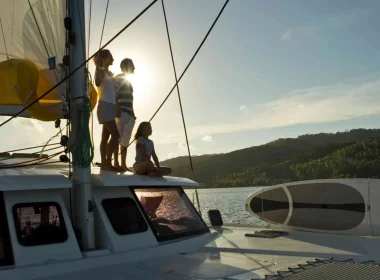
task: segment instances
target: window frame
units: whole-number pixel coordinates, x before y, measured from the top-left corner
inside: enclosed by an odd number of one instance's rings
[[[112,228],[115,233],[121,236],[124,236],[139,233],[143,233],[149,230],[149,226],[143,212],[139,206],[133,198],[126,196],[122,196],[124,197],[113,197],[103,198],[101,202],[103,210],[105,213],[109,222],[110,222]],[[115,228],[105,207],[104,202],[108,200],[130,200],[136,209],[137,212],[140,213],[141,217],[144,222],[144,229],[138,229],[125,233],[121,233],[115,230]]]
[[[153,233],[158,242],[172,241],[177,239],[209,233],[211,231],[207,225],[196,209],[194,205],[193,205],[181,186],[130,186],[131,191],[147,222]],[[178,194],[179,194],[181,198],[190,209],[192,209],[195,214],[200,220],[200,222],[205,226],[202,228],[188,231],[172,235],[162,236],[158,235],[158,233],[155,229],[148,215],[145,211],[141,203],[136,194],[136,189],[152,189],[153,191],[158,188],[163,189],[172,190],[176,190]]]
[[[29,202],[17,203],[12,206],[12,211],[16,233],[17,239],[19,244],[25,247],[31,247],[47,245],[58,244],[64,243],[68,240],[69,236],[67,229],[62,212],[62,210],[60,204],[54,201],[45,201],[41,202]],[[21,237],[21,232],[20,223],[17,211],[17,208],[36,207],[40,207],[45,206],[52,206],[56,207],[58,216],[59,216],[60,226],[65,232],[65,236],[64,240],[57,242],[51,242],[32,244],[25,244]]]

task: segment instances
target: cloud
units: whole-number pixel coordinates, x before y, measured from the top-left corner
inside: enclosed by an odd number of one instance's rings
[[[33,119],[23,118],[16,118],[11,121],[11,122],[14,127],[18,129],[22,128],[21,127],[28,130],[32,130],[36,132],[42,133],[45,131],[42,125],[41,126],[41,122]]]
[[[366,20],[368,17],[368,11],[363,9],[355,9],[355,10],[340,12],[327,17],[321,18],[319,22],[315,22],[315,24],[307,25],[295,26],[287,30],[281,34],[280,39],[284,41],[299,39],[305,39],[305,37],[312,37],[316,35],[321,31],[322,34],[324,30],[339,32],[344,28],[346,28],[351,25],[358,21]]]
[[[289,93],[282,98],[265,103],[256,105],[254,113],[249,115],[249,118],[243,122],[211,124],[193,127],[189,127],[193,137],[198,135],[232,133],[232,132],[257,130],[267,128],[283,127],[300,124],[325,123],[333,122],[377,114],[380,114],[380,100],[378,97],[380,94],[380,79],[369,81],[354,85],[344,84],[295,90]]]
[[[285,32],[281,35],[281,40],[291,40],[292,38],[292,30],[289,30]]]
[[[240,111],[246,110],[244,109],[247,109],[247,107],[242,105],[243,106],[240,106],[239,110],[240,108]]]
[[[201,140],[205,142],[212,142],[213,140],[212,136],[210,135],[205,135]]]
[[[306,25],[304,26],[299,26],[295,27],[290,30],[288,30],[281,34],[281,35],[280,39],[284,41],[288,41],[290,40],[308,37],[312,37],[315,36],[319,28],[318,26],[314,25]]]
[[[183,149],[187,149],[187,146],[185,142],[180,142],[178,146],[179,146],[179,148]],[[196,148],[194,146],[190,145],[190,149],[192,150],[196,150]]]
[[[170,159],[176,157],[176,154],[174,153],[169,153],[167,157],[167,159]]]

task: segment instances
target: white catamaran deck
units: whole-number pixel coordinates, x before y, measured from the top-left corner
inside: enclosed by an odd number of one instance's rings
[[[275,238],[246,237],[243,233],[252,233],[256,230],[262,230],[262,228],[255,228],[231,226],[227,226],[213,231],[220,234],[215,240],[209,243],[200,250],[196,252],[165,257],[160,257],[124,264],[110,266],[106,268],[92,268],[86,271],[76,272],[53,277],[56,279],[80,279],[85,276],[91,279],[178,279],[265,279],[265,275],[275,275],[280,270],[286,270],[290,267],[295,267],[299,264],[304,264],[308,261],[313,261],[317,258],[322,259],[332,258],[342,261],[350,259],[360,262],[371,261],[379,262],[380,238],[346,236],[305,232],[289,232],[289,235]],[[370,279],[363,275],[362,279]]]

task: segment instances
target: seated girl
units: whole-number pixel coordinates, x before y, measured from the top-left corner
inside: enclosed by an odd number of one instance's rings
[[[139,175],[158,176],[162,176],[169,175],[172,170],[167,167],[160,167],[159,161],[155,152],[154,148],[154,144],[152,140],[148,139],[152,132],[151,124],[148,122],[142,122],[139,126],[135,135],[136,145],[136,161],[133,166],[133,170],[135,174]],[[152,157],[156,165],[156,168],[151,160],[151,156]]]

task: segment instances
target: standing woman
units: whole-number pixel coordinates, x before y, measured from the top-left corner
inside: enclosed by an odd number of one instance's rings
[[[101,161],[101,170],[118,172],[119,170],[113,166],[111,162],[113,153],[118,144],[119,134],[115,121],[116,113],[116,101],[113,75],[108,69],[109,66],[113,64],[114,59],[110,51],[106,49],[102,49],[94,58],[96,67],[95,76],[95,83],[98,88],[99,96],[100,94],[97,110],[98,123],[103,125],[102,132],[102,136],[100,145]],[[111,135],[111,139],[109,139]]]

